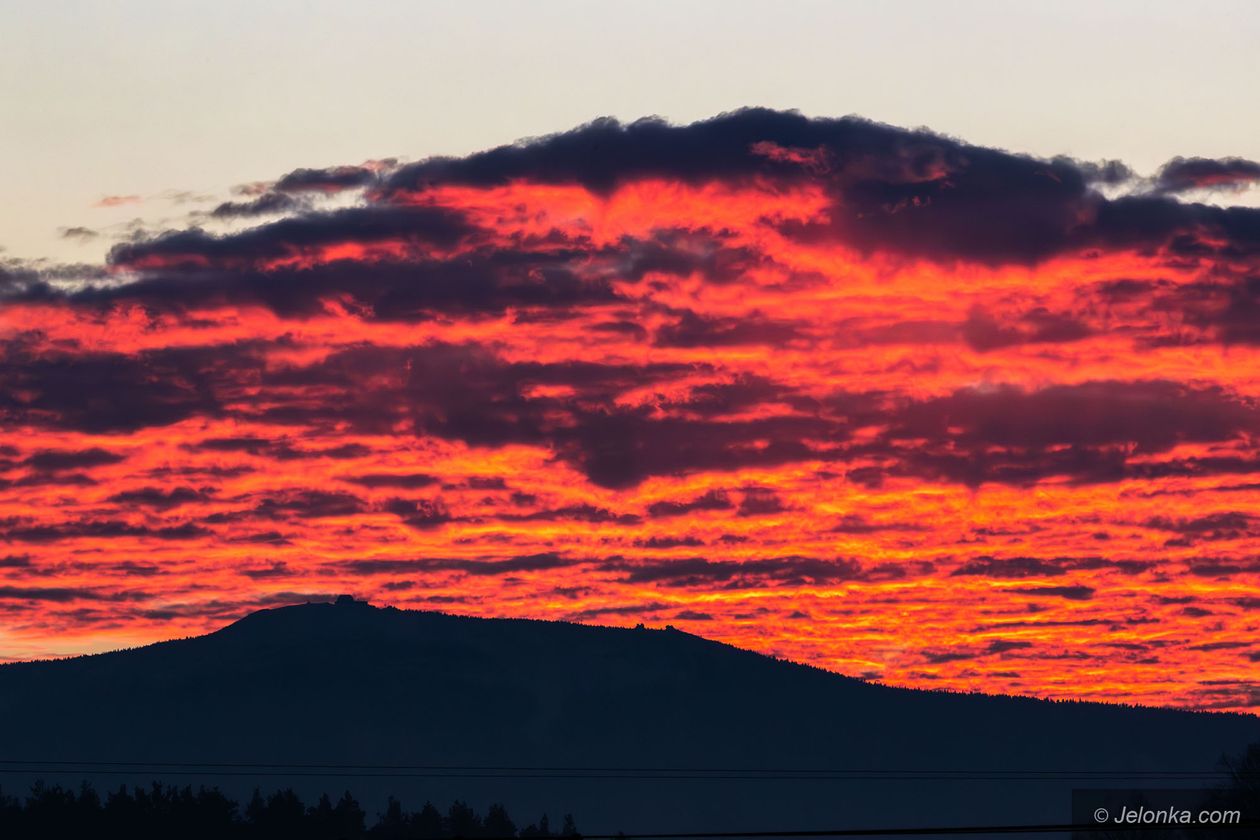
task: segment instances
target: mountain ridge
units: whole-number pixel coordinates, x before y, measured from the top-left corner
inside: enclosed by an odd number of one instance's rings
[[[411,610],[390,605],[376,606],[362,599],[332,602],[314,601],[259,609],[208,633],[173,638],[136,646],[70,656],[0,663],[0,672],[7,668],[85,661],[160,648],[194,640],[228,636],[251,629],[262,623],[298,616],[329,618],[343,618],[353,614],[346,610],[360,610],[365,615],[416,617],[431,619],[573,628],[577,631],[620,633],[669,633],[709,645],[867,686],[893,691],[954,697],[987,698],[1057,705],[1065,704],[1084,707],[1119,708],[1183,714],[1260,719],[1257,715],[1236,711],[1147,705],[1139,703],[1040,697],[1020,694],[1001,694],[940,688],[903,686],[858,677],[811,664],[743,648],[682,630],[670,625],[659,627],[638,626],[634,628],[523,617],[486,617],[439,610]]]
[[[206,635],[93,656],[0,665],[0,719],[23,723],[0,728],[0,758],[65,764],[93,781],[92,767],[74,762],[133,762],[135,773],[112,772],[105,781],[163,779],[162,763],[245,766],[446,767],[419,778],[345,773],[293,780],[311,795],[353,784],[367,802],[386,795],[505,802],[514,813],[573,811],[583,825],[629,831],[744,828],[787,811],[805,827],[838,823],[888,824],[888,812],[975,825],[978,806],[997,822],[1062,821],[1071,789],[1099,772],[1114,780],[1172,771],[1211,772],[1220,758],[1260,740],[1260,718],[1244,715],[915,690],[876,684],[671,630],[613,628],[526,619],[485,619],[342,602],[263,609]],[[537,778],[528,773],[481,779],[457,771],[461,768],[654,768],[677,771],[681,779]],[[861,770],[870,774],[852,780],[781,778],[742,780],[686,777],[684,767],[768,772],[784,767],[809,772]],[[929,785],[887,776],[907,770],[945,773]],[[206,769],[204,779],[248,786],[248,773],[225,779]]]

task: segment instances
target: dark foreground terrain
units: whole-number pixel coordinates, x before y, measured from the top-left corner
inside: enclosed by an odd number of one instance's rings
[[[432,802],[504,803],[512,814],[573,813],[586,833],[1067,822],[1073,787],[1193,787],[1210,784],[1219,759],[1260,740],[1260,718],[928,692],[884,687],[751,653],[672,630],[629,630],[521,620],[489,620],[377,608],[356,602],[306,605],[258,612],[213,634],[104,655],[0,666],[0,785],[22,794],[37,777],[71,787],[86,779],[105,792],[124,784],[216,785],[245,802],[253,790],[293,786],[307,801],[351,789],[374,819],[392,794],[413,810]]]

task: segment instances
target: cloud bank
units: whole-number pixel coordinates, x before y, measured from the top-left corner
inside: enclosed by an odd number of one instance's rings
[[[1256,621],[1247,607],[1260,590],[1252,516],[1260,489],[1257,347],[1260,343],[1260,209],[1199,204],[1186,197],[1255,183],[1256,163],[1179,158],[1145,181],[1120,164],[1038,159],[866,121],[747,109],[688,126],[610,120],[461,158],[295,170],[216,207],[205,223],[120,242],[99,270],[67,275],[14,265],[0,271],[0,540],[0,603],[16,657],[199,630],[288,593],[345,591],[404,606],[609,622],[669,621],[734,643],[892,682],[1220,708],[1253,707]],[[1066,647],[1092,666],[1065,676],[1058,658]]]

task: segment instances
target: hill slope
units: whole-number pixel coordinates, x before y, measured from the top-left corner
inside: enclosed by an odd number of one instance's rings
[[[1260,718],[923,692],[878,686],[725,646],[677,631],[629,630],[521,620],[488,620],[351,604],[314,604],[262,611],[206,636],[73,660],[5,665],[0,672],[0,759],[67,761],[663,768],[812,768],[1119,771],[1211,769],[1218,757],[1260,739]],[[588,831],[838,824],[1060,821],[1074,782],[974,781],[623,780],[487,778],[190,777],[171,779],[253,787],[294,783],[308,791],[350,787],[369,801],[389,791],[412,797],[502,799],[519,809],[572,809]],[[138,776],[107,780],[144,781],[162,774],[150,768]]]

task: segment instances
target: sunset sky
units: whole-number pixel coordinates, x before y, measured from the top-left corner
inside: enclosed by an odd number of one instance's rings
[[[63,95],[86,67],[31,64],[22,83],[4,67],[6,106],[25,108],[20,129],[0,140],[18,196],[0,207],[0,658],[13,660],[111,649],[208,631],[261,607],[354,594],[381,605],[631,626],[666,624],[729,643],[897,685],[1260,712],[1260,128],[1229,48],[1258,18],[1231,19],[1217,8],[1218,64],[1186,71],[1224,80],[1204,95],[1234,102],[1215,124],[1195,124],[1175,97],[1123,77],[1146,122],[1107,117],[1106,91],[1080,89],[1080,108],[1051,102],[1030,125],[991,107],[935,104],[896,72],[883,111],[875,87],[852,94],[812,44],[742,97],[736,82],[706,88],[708,67],[686,66],[662,108],[598,75],[578,97],[537,90],[550,65],[535,56],[517,84],[533,92],[518,115],[502,106],[511,90],[413,109],[392,75],[376,97],[408,120],[389,127],[317,72],[274,56],[279,88],[345,97],[338,112],[300,117],[289,132],[250,131],[250,110],[207,95],[193,61],[177,85],[154,81],[147,126],[135,90],[113,93],[127,126],[113,126],[108,99],[90,104]],[[172,43],[155,37],[163,21],[126,26],[143,3],[112,6],[118,13],[91,30],[127,29],[88,51],[121,50],[152,37],[157,61]],[[29,54],[53,26],[50,56],[66,54],[88,33],[53,13],[21,15]],[[229,71],[257,61],[254,27],[217,46]],[[1049,22],[1029,48],[1086,20],[1039,10]],[[431,28],[413,36],[413,50],[452,50]],[[1141,26],[1178,29],[1161,5]],[[843,6],[875,28],[874,5]],[[749,38],[755,15],[724,23]],[[920,20],[906,49],[930,42]],[[945,99],[956,102],[956,75],[941,82]],[[383,33],[388,47],[407,40],[396,26]],[[1169,114],[1143,97],[1168,96]]]

